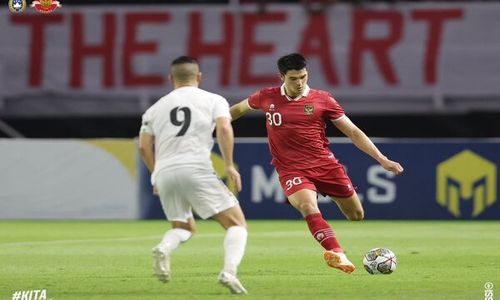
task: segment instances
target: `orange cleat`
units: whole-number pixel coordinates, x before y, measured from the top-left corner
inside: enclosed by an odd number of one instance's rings
[[[339,269],[341,271],[349,274],[355,271],[355,266],[349,260],[344,253],[341,253],[335,252],[331,250],[326,250],[328,251],[325,251],[323,256],[326,262],[330,267]]]

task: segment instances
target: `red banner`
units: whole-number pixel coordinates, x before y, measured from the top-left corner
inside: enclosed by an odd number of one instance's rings
[[[21,95],[43,92],[59,93],[135,95],[139,94],[160,95],[168,91],[168,69],[170,61],[180,55],[191,55],[199,58],[204,76],[203,87],[236,100],[245,97],[260,87],[280,83],[275,62],[281,55],[298,51],[307,56],[310,62],[310,83],[312,87],[334,91],[335,95],[363,96],[432,96],[438,93],[442,95],[500,95],[500,35],[493,29],[500,28],[500,3],[445,4],[426,3],[373,6],[358,8],[346,5],[336,5],[323,14],[307,14],[301,5],[270,5],[266,14],[258,13],[251,8],[235,11],[226,6],[151,6],[75,7],[65,6],[50,14],[27,12],[14,14],[5,9],[0,12],[0,31],[2,43],[0,49],[1,95]]]

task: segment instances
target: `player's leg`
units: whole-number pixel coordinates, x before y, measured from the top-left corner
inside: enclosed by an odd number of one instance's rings
[[[159,244],[154,248],[156,248],[167,255],[169,255],[182,243],[187,241],[194,233],[196,228],[194,219],[190,216],[186,222],[182,221],[171,221],[172,228],[166,231],[162,239]]]
[[[239,204],[237,204],[217,214],[213,215],[213,217],[223,228],[227,230],[231,227],[236,226],[240,227],[247,228],[246,221],[242,210]]]
[[[340,203],[342,212],[350,219],[354,220],[357,219],[362,218],[363,213],[361,204],[350,179],[348,177],[344,167],[339,164],[333,164],[327,165],[320,169],[315,169],[315,173],[310,175],[317,189],[323,194],[330,195],[330,196],[335,195],[336,198],[346,200],[345,202]],[[350,273],[354,271],[355,269],[354,265],[349,261],[341,249],[327,249],[324,254],[324,258],[329,266],[338,268],[345,272]]]
[[[323,172],[321,172],[315,182],[318,188],[322,193],[330,196],[348,220],[359,221],[364,218],[364,212],[362,204],[348,175],[345,169],[342,165],[335,165],[332,167],[325,167]]]
[[[155,276],[162,282],[167,282],[171,279],[170,257],[173,251],[177,249],[181,243],[186,242],[192,235],[195,231],[195,222],[191,210],[191,206],[186,200],[185,202],[183,193],[188,187],[179,186],[179,182],[185,182],[183,177],[184,172],[179,171],[177,172],[159,172],[157,179],[157,188],[162,206],[164,212],[167,218],[171,223],[172,228],[166,231],[161,241],[152,249],[153,255],[153,267]]]
[[[283,171],[280,175],[280,181],[285,194],[287,197],[290,204],[301,213],[305,220],[312,235],[319,244],[326,250],[332,250],[336,252],[343,252],[342,248],[337,240],[333,231],[329,224],[322,216],[317,203],[317,194],[315,185],[307,178],[297,173],[291,173],[283,174]]]
[[[364,210],[360,200],[356,192],[352,196],[348,197],[331,197],[348,220],[355,221],[360,221],[364,219]]]
[[[243,212],[238,204],[213,216],[226,230],[226,235],[224,241],[224,264],[223,269],[220,273],[218,279],[219,282],[227,287],[232,293],[239,294],[246,294],[247,292],[237,277],[237,269],[244,255],[247,239],[247,227]]]
[[[219,222],[226,230],[226,235],[224,241],[224,264],[223,271],[236,275],[238,267],[243,257],[247,240],[247,228],[245,219],[242,211],[239,205],[237,205],[213,216],[213,218]]]
[[[288,196],[288,200],[292,205],[295,208],[301,213],[305,220],[312,235],[319,244],[326,250],[332,250],[336,252],[343,252],[343,251],[331,227],[328,223],[322,216],[317,204],[317,194],[315,191],[308,189],[301,189]]]
[[[196,197],[190,199],[190,203],[199,216],[204,219],[212,217],[222,225],[226,230],[226,235],[224,241],[224,266],[218,277],[218,281],[229,289],[232,293],[241,294],[247,294],[246,290],[236,276],[238,267],[243,257],[246,245],[247,237],[246,221],[243,213],[236,198],[234,196],[216,175],[213,171],[202,171],[198,172],[193,172],[193,176],[199,178],[195,191]]]
[[[160,281],[165,283],[171,280],[171,276],[170,257],[173,251],[177,249],[181,243],[186,242],[191,237],[195,230],[194,219],[191,218],[186,222],[175,221],[171,222],[172,228],[166,231],[161,241],[152,249],[153,257],[153,264],[154,274]]]
[[[317,204],[317,195],[315,191],[308,189],[301,189],[288,196],[289,201],[304,217],[310,231],[310,232],[318,243],[325,249],[324,258],[328,265],[331,267],[339,269],[344,272],[349,273],[353,272],[355,270],[355,266],[351,263],[345,255],[339,243],[333,230],[326,220],[322,216]]]

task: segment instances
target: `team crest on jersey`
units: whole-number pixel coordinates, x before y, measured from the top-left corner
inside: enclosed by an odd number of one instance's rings
[[[59,1],[51,0],[34,0],[30,7],[34,7],[38,12],[45,13],[50,13],[62,6]]]
[[[314,105],[310,104],[306,104],[304,107],[304,114],[307,115],[312,115],[314,112]]]
[[[11,12],[18,13],[23,11],[26,7],[26,0],[9,0],[8,5],[9,3],[9,9]]]

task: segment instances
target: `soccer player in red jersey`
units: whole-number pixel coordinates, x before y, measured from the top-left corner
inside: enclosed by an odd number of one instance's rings
[[[364,219],[364,211],[361,203],[343,165],[339,162],[329,148],[329,143],[325,133],[326,122],[330,121],[361,150],[378,161],[383,168],[398,175],[403,172],[402,165],[385,157],[369,138],[345,114],[343,109],[329,92],[311,89],[307,84],[308,78],[307,62],[301,54],[293,53],[280,58],[277,63],[283,85],[276,87],[264,88],[242,101],[232,106],[230,110],[234,121],[251,110],[260,109],[265,113],[269,145],[273,164],[277,170],[282,188],[290,203],[294,207],[302,214],[312,235],[325,249],[323,257],[329,266],[347,273],[353,272],[356,268],[345,255],[331,227],[322,216],[317,203],[317,193],[330,196],[336,203],[347,219],[358,221]]]

